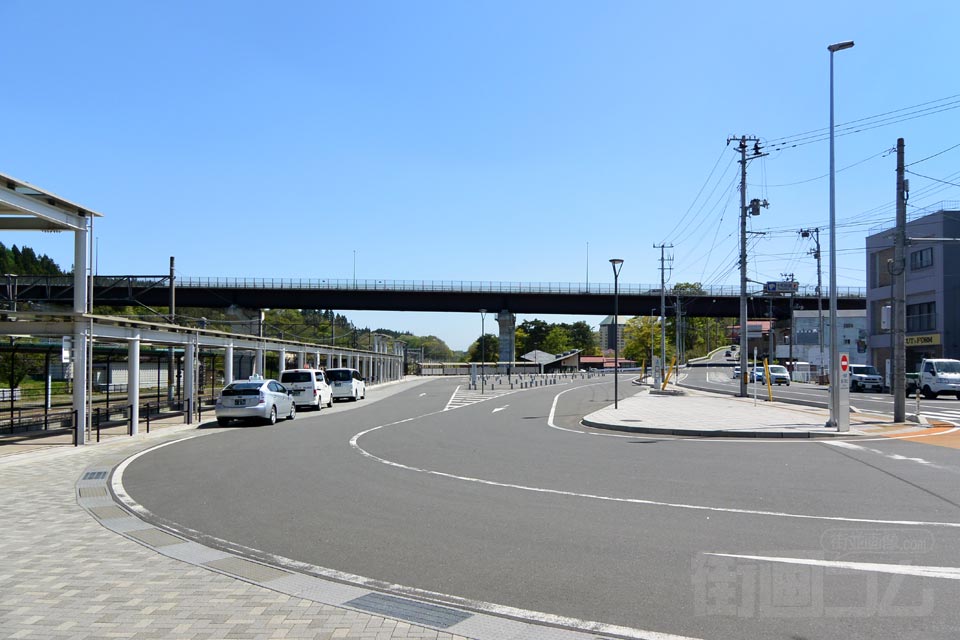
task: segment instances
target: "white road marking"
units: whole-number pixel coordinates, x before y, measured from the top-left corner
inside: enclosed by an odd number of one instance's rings
[[[847,522],[890,525],[943,527],[960,529],[960,522],[950,522],[861,518],[804,514],[690,504],[665,502],[647,499],[610,496],[569,491],[494,481],[486,479],[461,475],[408,465],[382,458],[360,447],[358,442],[361,437],[390,426],[420,419],[409,418],[403,421],[385,424],[359,432],[350,439],[349,443],[352,448],[363,456],[391,467],[433,476],[496,487],[545,494],[612,502],[689,510],[737,514],[835,522]],[[551,408],[551,419],[554,412]]]
[[[960,568],[950,567],[873,563],[866,563],[843,561],[833,561],[797,558],[776,557],[715,553],[706,553],[706,555],[742,559],[823,567],[904,575],[955,580],[960,580]]]
[[[425,392],[424,393],[420,393],[419,396],[419,397],[423,397],[427,395]]]
[[[951,467],[945,467],[924,459],[915,457],[909,457],[897,454],[892,454],[876,449],[855,444],[848,441],[825,441],[822,443],[840,448],[863,451],[873,453],[892,460],[916,462],[916,463],[939,469],[948,469]]]
[[[505,405],[502,407],[493,408],[492,413],[495,413],[503,410],[508,407],[509,407],[509,403],[508,405]]]

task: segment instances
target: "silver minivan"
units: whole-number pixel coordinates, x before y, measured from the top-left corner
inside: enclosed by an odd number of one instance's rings
[[[332,389],[334,399],[348,399],[354,401],[365,398],[365,380],[360,374],[358,370],[350,368],[335,368],[326,370],[326,374]]]
[[[310,369],[289,369],[280,373],[280,381],[283,385],[292,391],[294,400],[298,407],[302,406],[315,408],[319,411],[323,406],[332,407],[332,390],[327,381],[322,370]]]

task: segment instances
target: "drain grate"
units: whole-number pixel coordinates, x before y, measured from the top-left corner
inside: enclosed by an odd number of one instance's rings
[[[346,606],[372,613],[379,614],[408,621],[412,623],[435,628],[447,628],[470,618],[472,614],[452,609],[377,593],[371,593],[344,603]]]
[[[83,474],[82,480],[101,480],[107,478],[108,472],[106,471],[90,471]]]

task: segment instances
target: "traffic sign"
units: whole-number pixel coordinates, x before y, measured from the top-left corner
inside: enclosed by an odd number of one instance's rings
[[[840,367],[842,373],[847,373],[849,368],[849,358],[847,353],[841,353],[840,356]]]

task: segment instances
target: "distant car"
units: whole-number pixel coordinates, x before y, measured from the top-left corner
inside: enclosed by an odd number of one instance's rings
[[[732,374],[733,378],[739,378],[741,373],[741,369],[740,365],[735,365],[737,366],[734,366]]]
[[[365,398],[365,381],[358,370],[350,368],[335,368],[326,370],[327,377],[330,382],[333,392],[332,396],[334,400],[341,399],[348,399],[354,401]]]
[[[748,380],[751,382],[764,382],[764,373],[762,368],[754,367],[750,372]]]
[[[280,381],[288,390],[292,391],[294,399],[298,407],[312,407],[319,411],[323,406],[332,407],[332,390],[327,382],[323,370],[311,369],[289,369],[280,373]]]
[[[850,391],[854,392],[859,391],[869,391],[882,392],[883,388],[883,380],[876,368],[870,365],[858,364],[849,364],[850,382]]]
[[[226,426],[233,419],[262,421],[274,425],[280,416],[290,420],[296,417],[296,404],[290,391],[275,379],[252,378],[243,381],[237,381],[227,385],[222,391],[216,402],[216,417],[219,425]]]

